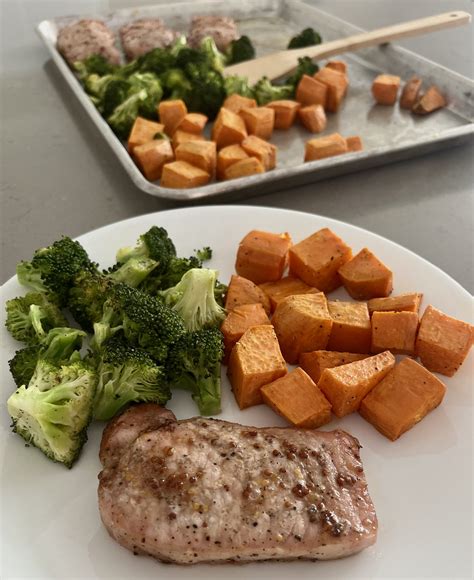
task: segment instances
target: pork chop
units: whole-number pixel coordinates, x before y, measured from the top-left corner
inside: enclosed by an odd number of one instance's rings
[[[126,55],[130,61],[157,48],[164,48],[172,44],[178,34],[166,27],[161,19],[142,19],[136,20],[121,27],[120,32],[121,41]]]
[[[88,57],[94,55],[100,55],[113,64],[120,64],[120,54],[115,45],[115,38],[114,34],[102,21],[90,19],[83,19],[64,27],[58,32],[57,41],[57,46],[58,50],[71,65],[78,61],[82,61]]]
[[[230,43],[238,38],[238,33],[235,21],[232,18],[219,16],[194,16],[191,22],[188,37],[188,42],[191,47],[198,48],[202,40],[206,37],[212,37],[217,47],[220,51],[224,51]]]
[[[329,432],[291,428],[256,428],[219,420],[199,418],[177,421],[171,412],[153,404],[142,404],[131,408],[110,423],[103,433],[100,455],[104,467],[99,476],[99,505],[102,521],[113,538],[136,554],[147,554],[166,562],[192,564],[200,562],[247,561],[277,559],[330,559],[351,555],[369,546],[376,541],[377,519],[367,488],[359,453],[360,445],[356,438],[341,430]]]

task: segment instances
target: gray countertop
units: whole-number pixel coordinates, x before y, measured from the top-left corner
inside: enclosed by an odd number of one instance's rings
[[[132,5],[134,0],[91,1],[87,0],[1,0],[2,23],[1,176],[1,283],[10,278],[19,259],[29,259],[35,249],[51,242],[62,234],[76,236],[98,227],[132,216],[172,208],[171,204],[146,195],[136,189],[100,137],[59,75],[34,31],[34,26],[42,19],[62,15],[108,11]],[[466,145],[422,157],[297,188],[251,198],[243,203],[294,209],[336,218],[371,230],[403,245],[440,267],[472,293],[474,289],[473,262],[473,145]],[[313,0],[318,7],[366,29],[456,9],[472,11],[472,3],[466,0]],[[465,75],[473,77],[473,30],[470,26],[405,41],[402,45]],[[139,0],[138,5],[157,2]]]

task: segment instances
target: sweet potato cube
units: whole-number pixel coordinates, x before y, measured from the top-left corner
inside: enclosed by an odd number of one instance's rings
[[[212,141],[202,141],[187,141],[180,144],[175,151],[176,159],[187,162],[207,172],[212,176],[214,174],[216,166],[216,144]]]
[[[304,106],[306,105],[319,104],[326,107],[328,89],[326,85],[312,77],[308,75],[303,75],[297,87],[296,94],[296,100]]]
[[[291,100],[276,100],[278,101],[273,101],[267,104],[266,107],[273,109],[275,112],[274,128],[285,130],[290,128],[294,123],[298,111],[301,106],[299,102]]]
[[[405,311],[418,313],[423,294],[419,293],[406,293],[400,295],[381,298],[374,298],[369,300],[367,304],[370,314],[376,311],[392,311],[396,312]]]
[[[273,315],[272,320],[284,358],[289,364],[296,364],[301,353],[325,348],[328,341],[333,323],[328,310],[325,294],[321,293],[288,296],[278,305]]]
[[[348,152],[348,147],[345,139],[338,133],[332,134],[317,138],[312,139],[306,142],[305,147],[305,162],[317,160],[346,153]]]
[[[400,99],[400,107],[406,109],[412,109],[415,104],[418,100],[419,94],[422,84],[422,80],[418,77],[414,76],[406,83],[403,89]]]
[[[338,60],[327,61],[326,67],[329,68],[333,69],[342,73],[347,73],[347,66],[345,62]]]
[[[289,269],[291,274],[301,279],[309,285],[316,287],[327,293],[337,288],[342,284],[337,270],[352,257],[352,250],[343,241],[328,228],[323,228],[290,248],[289,255]]]
[[[174,159],[173,151],[170,143],[168,139],[160,139],[151,141],[134,147],[133,154],[133,158],[144,175],[148,180],[153,181],[160,179],[162,172],[163,166]]]
[[[158,106],[158,113],[160,121],[164,126],[164,130],[166,134],[172,137],[177,128],[187,114],[187,108],[185,104],[182,100],[166,100],[160,102]]]
[[[327,96],[325,108],[327,111],[335,113],[339,110],[342,101],[346,93],[349,84],[347,75],[344,73],[329,67],[323,67],[312,77],[323,84],[327,86]]]
[[[273,282],[266,282],[260,285],[260,287],[270,299],[272,311],[274,311],[280,302],[282,302],[287,296],[302,294],[311,294],[320,292],[317,288],[308,285],[298,278],[291,276],[286,277]]]
[[[326,368],[333,368],[367,358],[371,355],[343,352],[336,352],[324,350],[311,351],[313,352],[302,353],[299,358],[299,364],[312,379],[317,384],[323,372]]]
[[[235,163],[244,159],[248,158],[249,156],[243,149],[240,145],[230,145],[220,150],[217,155],[217,179],[224,179],[226,169]]]
[[[262,163],[255,157],[249,157],[248,159],[244,159],[233,164],[227,168],[224,172],[224,179],[228,180],[263,173],[266,171]]]
[[[224,341],[224,362],[226,365],[233,347],[242,336],[247,329],[253,326],[271,324],[267,314],[261,303],[254,304],[245,304],[237,307],[230,311],[226,318],[223,322],[220,329],[223,335]]]
[[[255,108],[251,107],[252,108],[245,108],[240,111],[240,115],[244,121],[247,131],[249,135],[254,135],[263,139],[270,139],[272,135],[274,126],[275,112],[272,108],[266,107],[259,107]]]
[[[415,114],[422,115],[426,115],[446,106],[447,102],[444,96],[441,94],[436,86],[431,86],[421,98],[415,104],[412,109]]]
[[[442,402],[446,389],[445,385],[435,376],[411,358],[406,358],[393,368],[363,400],[358,412],[381,433],[391,440],[394,441],[420,421],[432,410]]]
[[[229,360],[228,375],[237,402],[241,410],[263,402],[261,391],[261,387],[287,374],[287,366],[282,356],[276,335],[271,325],[252,326],[247,330],[233,348]]]
[[[335,351],[359,353],[369,353],[371,346],[371,336],[372,330],[370,318],[366,303],[359,303],[336,301],[328,301],[328,310],[333,320],[333,324],[330,337],[326,348],[331,351]]]
[[[192,133],[185,132],[178,128],[174,133],[172,139],[172,145],[175,150],[182,144],[188,142],[204,141],[205,140],[204,136],[200,134]]]
[[[247,304],[261,303],[263,305],[265,312],[269,315],[271,311],[270,302],[266,294],[256,285],[251,281],[241,276],[236,275],[232,275],[227,291],[226,296],[225,309],[229,311],[233,310],[235,307]]]
[[[393,284],[393,276],[391,270],[384,265],[370,250],[364,248],[355,256],[349,261],[339,268],[339,274],[346,289],[352,298],[362,300],[378,297],[386,297],[392,292]]]
[[[177,128],[185,132],[190,133],[201,134],[208,120],[208,116],[198,113],[187,113]]]
[[[351,136],[346,138],[346,143],[348,150],[348,152],[356,152],[361,151],[363,150],[363,146],[361,138],[358,136]]]
[[[135,146],[142,145],[155,139],[155,135],[162,133],[164,130],[164,125],[141,117],[137,117],[132,127],[128,140],[128,152],[133,153]]]
[[[251,230],[241,241],[237,253],[235,267],[237,274],[246,278],[257,284],[270,281],[275,281],[280,279],[288,262],[288,252],[291,245],[291,236],[287,233],[280,234],[255,230]]]
[[[376,353],[388,350],[394,353],[414,355],[415,349],[415,342],[419,321],[417,312],[374,312],[372,316],[372,335],[371,352]]]
[[[229,145],[236,144],[240,144],[247,136],[247,131],[243,120],[241,116],[223,107],[222,107],[214,123],[212,131],[212,140],[216,142],[217,149],[220,149]]]
[[[324,370],[319,381],[318,386],[330,402],[335,416],[342,417],[356,411],[364,398],[387,374],[395,366],[395,357],[387,351],[358,361]]]
[[[311,105],[300,108],[299,113],[299,117],[301,122],[305,128],[309,131],[313,133],[317,133],[321,132],[325,130],[327,124],[327,120],[326,115],[324,109],[322,105]]]
[[[210,174],[203,170],[184,161],[174,161],[163,166],[163,168],[160,185],[164,187],[180,189],[183,188],[192,188],[207,184],[210,179]]]
[[[374,98],[378,104],[391,106],[395,104],[400,84],[400,77],[392,75],[381,74],[375,78],[372,85],[372,93]]]
[[[232,94],[226,98],[223,104],[223,107],[237,114],[239,114],[242,109],[247,108],[258,107],[255,99],[250,98],[246,97],[236,94]]]
[[[331,421],[331,406],[329,402],[303,369],[297,368],[284,376],[261,388],[263,401],[275,411],[293,425],[302,428],[317,428]]]
[[[440,373],[447,376],[453,376],[466,358],[472,345],[474,334],[474,327],[467,323],[449,316],[429,305],[426,309],[421,320],[415,347],[416,353],[425,367],[431,371]]]
[[[251,135],[242,141],[241,145],[248,155],[252,157],[256,157],[262,164],[266,171],[273,169],[276,165],[276,153],[277,149],[276,146],[254,135]]]

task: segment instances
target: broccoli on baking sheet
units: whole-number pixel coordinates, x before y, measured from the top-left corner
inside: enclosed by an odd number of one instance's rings
[[[249,37],[245,35],[237,39],[230,42],[229,46],[225,49],[226,64],[227,66],[254,59],[256,54],[255,49]]]
[[[319,33],[315,31],[312,27],[309,27],[304,29],[296,35],[290,39],[287,48],[290,49],[302,48],[320,44],[323,41]]]

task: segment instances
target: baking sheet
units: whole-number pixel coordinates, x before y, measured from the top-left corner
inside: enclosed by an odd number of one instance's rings
[[[337,114],[329,114],[327,127],[324,134],[339,132],[344,136],[361,135],[364,145],[364,151],[304,164],[304,142],[313,136],[302,127],[296,126],[287,131],[274,131],[271,141],[278,147],[277,169],[264,174],[211,184],[197,188],[180,190],[165,188],[146,180],[138,169],[125,148],[101,116],[56,48],[57,33],[60,28],[82,17],[101,18],[115,31],[127,22],[144,17],[160,17],[171,27],[186,32],[191,17],[198,14],[218,14],[231,16],[237,20],[240,33],[248,35],[256,45],[257,54],[261,55],[283,49],[291,36],[306,26],[312,26],[322,34],[323,40],[327,41],[355,34],[362,30],[299,0],[235,0],[198,2],[173,3],[119,10],[110,14],[85,14],[46,20],[38,25],[37,30],[63,76],[137,187],[147,193],[161,198],[184,202],[209,199],[233,200],[318,180],[403,159],[461,143],[471,138],[474,132],[474,84],[471,80],[406,50],[390,44],[367,49],[341,56],[348,64],[350,87],[342,108]],[[370,89],[373,78],[381,72],[395,74],[406,80],[416,73],[424,79],[425,86],[435,84],[450,98],[448,107],[426,117],[416,116],[398,107],[375,106]]]

